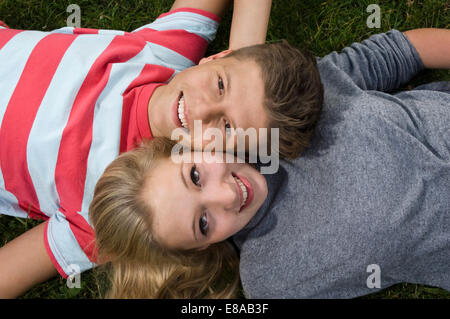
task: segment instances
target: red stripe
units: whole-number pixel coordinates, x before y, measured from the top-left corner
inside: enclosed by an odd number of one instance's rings
[[[23,30],[19,30],[3,29],[1,30],[0,31],[0,49],[2,49],[5,44],[10,40],[17,34],[21,32],[23,32]]]
[[[132,81],[123,94],[123,106],[121,128],[120,153],[127,151],[135,147],[138,142],[144,137],[140,136],[137,124],[136,114],[138,108],[141,107],[148,109],[148,100],[142,102],[147,104],[140,106],[138,98],[142,90],[142,86],[151,83],[164,83],[171,77],[175,70],[163,66],[151,64],[146,64],[139,75]],[[141,119],[148,121],[148,115],[146,114],[145,119]],[[147,138],[151,138],[151,136],[145,136]]]
[[[12,193],[17,197],[20,207],[26,211],[31,211],[30,217],[45,217],[40,211],[40,206],[27,165],[27,144],[30,132],[37,112],[50,83],[59,64],[67,49],[75,38],[73,35],[61,34],[50,34],[38,42],[30,55],[19,80],[6,109],[0,131],[0,163],[4,178],[6,190]]]
[[[131,89],[147,84],[152,83],[163,83],[167,81],[173,75],[174,71],[173,69],[165,67],[160,65],[150,64],[146,64],[143,68],[138,76],[132,81],[123,94],[125,97],[129,93]]]
[[[112,64],[125,62],[139,53],[145,45],[144,41],[133,40],[128,37],[116,36],[100,56],[96,59],[84,81],[76,97],[69,116],[68,122],[63,132],[55,172],[55,179],[56,187],[61,203],[60,211],[64,213],[78,242],[87,255],[89,259],[93,260],[95,253],[95,248],[93,244],[94,232],[90,226],[80,214],[66,212],[81,212],[87,167],[87,161],[92,141],[94,110],[98,98],[108,82]]]
[[[133,33],[143,37],[147,41],[163,46],[176,52],[182,55],[193,62],[196,65],[204,55],[206,51],[208,43],[205,39],[193,33],[188,32],[184,30],[173,30],[157,31],[149,28],[145,28]]]
[[[97,248],[95,242],[95,233],[93,229],[87,221],[79,214],[75,212],[66,212],[60,208],[60,211],[65,215],[66,219],[69,223],[69,226],[76,239],[78,243],[82,249],[86,254],[88,258],[91,262],[96,262],[97,256]]]
[[[99,30],[98,29],[82,28],[74,28],[73,31],[74,34],[98,34]]]
[[[64,271],[59,264],[52,251],[48,243],[48,231],[49,223],[47,220],[44,230],[44,242],[46,250],[53,264],[57,270],[60,275],[64,278],[68,278],[68,276]]]
[[[221,18],[218,16],[212,13],[201,9],[189,8],[179,8],[162,14],[157,18],[161,18],[172,14],[178,12],[186,12],[195,13],[204,16],[213,20],[219,23],[220,23]]]

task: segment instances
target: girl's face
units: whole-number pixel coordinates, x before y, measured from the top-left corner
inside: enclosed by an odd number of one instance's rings
[[[145,185],[144,194],[152,210],[152,231],[158,242],[169,248],[176,249],[200,249],[208,247],[208,245],[222,241],[233,235],[245,227],[263,203],[267,195],[267,186],[265,178],[256,170],[248,164],[238,163],[226,163],[218,158],[213,163],[202,161],[198,163],[186,162],[176,163],[169,158],[158,161]]]

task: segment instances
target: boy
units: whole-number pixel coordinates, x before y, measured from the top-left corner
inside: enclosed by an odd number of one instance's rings
[[[334,52],[321,59],[318,64],[324,86],[325,95],[322,115],[317,127],[318,133],[303,156],[290,163],[281,163],[278,174],[266,176],[269,192],[267,200],[249,224],[235,236],[234,240],[240,249],[240,271],[243,287],[248,298],[352,298],[372,293],[400,282],[418,283],[450,289],[450,82],[438,82],[394,94],[387,93],[405,83],[425,67],[450,69],[450,30],[436,29],[417,29],[402,33],[396,30],[373,36],[361,43],[354,43],[339,54]]]
[[[191,128],[192,120],[202,120],[205,126],[226,130],[230,128],[267,127],[271,122],[265,115],[265,87],[258,64],[248,59],[220,59],[241,46],[264,42],[271,1],[258,2],[257,6],[249,1],[236,1],[230,40],[230,49],[204,59],[199,66],[176,73],[199,62],[209,41],[213,40],[219,19],[229,1],[205,1],[177,0],[169,13],[163,14],[154,22],[130,33],[120,31],[64,28],[49,33],[15,30],[0,26],[0,64],[2,95],[0,99],[0,205],[1,213],[14,216],[49,219],[0,249],[0,292],[5,296],[16,296],[35,284],[55,275],[56,271],[64,277],[92,267],[95,260],[92,229],[87,219],[87,211],[96,181],[104,169],[119,153],[131,149],[143,139],[155,136],[169,136],[175,127]],[[184,118],[178,114],[184,99]],[[299,100],[297,95],[291,95],[291,102]],[[285,89],[289,89],[289,83],[285,82]],[[321,106],[319,93],[317,105]]]

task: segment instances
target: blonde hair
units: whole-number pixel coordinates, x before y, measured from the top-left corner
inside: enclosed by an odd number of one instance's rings
[[[141,147],[121,155],[108,166],[96,186],[90,207],[89,216],[95,231],[98,253],[97,262],[104,265],[100,266],[99,277],[107,277],[107,291],[104,297],[110,298],[237,298],[239,279],[238,269],[239,265],[237,253],[229,242],[218,243],[200,251],[172,251],[161,246],[152,235],[152,212],[142,195],[145,182],[157,166],[159,160],[170,157],[170,153],[174,143],[166,138],[156,138]]]

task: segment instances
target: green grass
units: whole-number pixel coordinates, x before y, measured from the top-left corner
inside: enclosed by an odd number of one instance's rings
[[[450,4],[449,0],[402,1],[345,0],[341,1],[273,0],[272,12],[268,32],[267,41],[285,39],[299,47],[308,47],[315,55],[322,56],[334,50],[338,51],[356,41],[361,41],[373,34],[387,31],[393,28],[403,31],[414,28],[429,27],[450,28]],[[66,20],[69,15],[65,10],[70,3],[77,3],[81,9],[81,27],[90,28],[113,29],[131,31],[155,19],[159,14],[168,11],[173,0],[106,1],[102,0],[55,1],[43,0],[1,0],[0,5],[0,18],[13,28],[49,31],[66,25]],[[98,296],[98,290],[94,278],[94,270],[81,274],[81,289],[68,289],[65,280],[54,278],[31,289],[21,298],[94,298]],[[386,298],[393,299],[416,298],[443,298],[450,299],[450,292],[437,288],[420,285],[402,283],[362,298]],[[0,216],[0,246],[1,246],[39,223],[32,220],[22,220],[14,217]],[[215,41],[208,47],[207,55],[227,48],[229,29],[232,14],[231,9],[224,16]],[[411,81],[410,86],[438,80],[450,80],[450,71],[425,71]],[[381,29],[369,29],[366,25],[366,20],[370,13],[365,12],[370,3],[377,3],[381,9]]]

